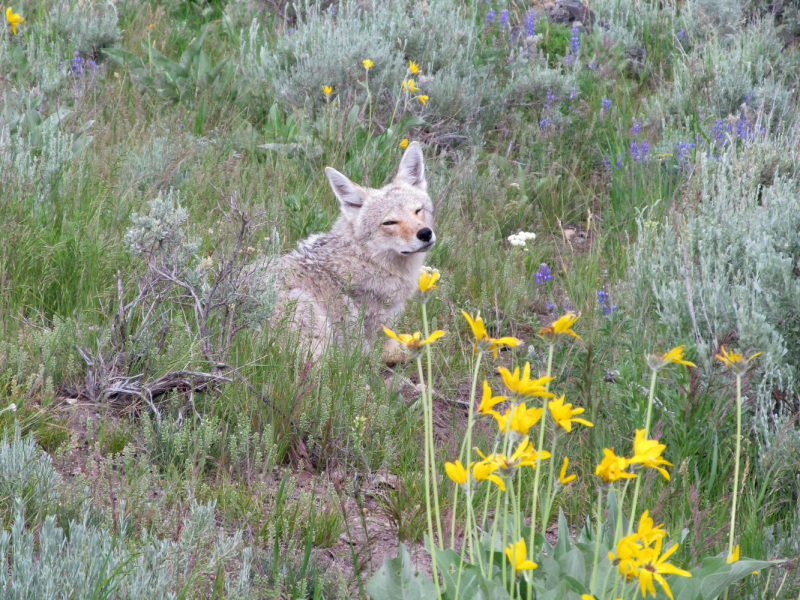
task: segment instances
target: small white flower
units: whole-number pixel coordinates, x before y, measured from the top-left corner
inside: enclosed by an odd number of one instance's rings
[[[12,411],[12,412],[16,412],[17,410],[17,405],[14,403],[13,403],[9,405],[8,409]]]
[[[210,268],[214,265],[212,256],[207,256],[202,259],[202,264],[204,268]]]

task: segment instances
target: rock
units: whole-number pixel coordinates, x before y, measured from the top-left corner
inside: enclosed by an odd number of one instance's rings
[[[542,16],[546,16],[550,22],[569,25],[576,21],[581,22],[585,29],[590,30],[595,20],[595,13],[589,9],[587,5],[579,0],[557,0],[554,2],[545,2],[539,6],[533,7],[532,11],[534,18],[538,19]]]

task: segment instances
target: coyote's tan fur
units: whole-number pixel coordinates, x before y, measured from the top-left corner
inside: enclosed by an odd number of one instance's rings
[[[329,343],[341,343],[345,327],[353,336],[360,336],[368,347],[383,325],[390,325],[416,290],[425,254],[437,241],[433,232],[433,205],[428,195],[421,146],[414,141],[407,148],[394,181],[379,189],[362,188],[331,167],[326,168],[326,175],[340,204],[341,214],[329,232],[313,235],[299,244],[297,249],[282,257],[278,263],[282,273],[277,314],[291,314],[293,323],[318,357]]]

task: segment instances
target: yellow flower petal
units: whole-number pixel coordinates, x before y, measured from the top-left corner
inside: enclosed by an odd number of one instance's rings
[[[409,69],[410,73],[415,74],[419,72],[419,65],[413,61],[409,61]]]
[[[424,106],[429,99],[429,96],[425,95],[419,95],[417,98]]]
[[[363,64],[364,68],[368,70],[368,69],[372,68],[373,64],[374,64],[372,60],[367,59],[362,61],[362,66]]]
[[[404,138],[399,144],[399,145],[401,148],[405,148],[408,146],[408,142],[409,143],[407,138]]]
[[[562,467],[559,474],[559,481],[563,484],[569,483],[577,478],[577,474],[573,474],[567,477],[566,472],[568,467],[569,459],[565,455]]]

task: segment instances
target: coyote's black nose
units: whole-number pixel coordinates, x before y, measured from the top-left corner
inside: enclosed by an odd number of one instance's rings
[[[433,233],[431,229],[426,227],[417,232],[417,238],[422,241],[427,243],[431,240]]]

